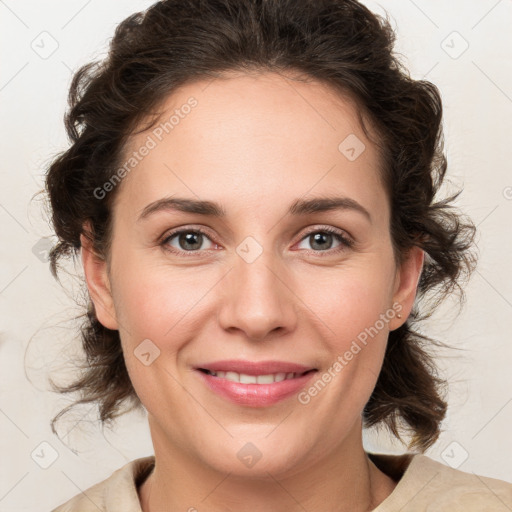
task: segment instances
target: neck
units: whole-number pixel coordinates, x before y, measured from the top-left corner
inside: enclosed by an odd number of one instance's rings
[[[163,439],[152,427],[155,452],[155,469],[138,490],[143,512],[153,512],[165,510],[201,510],[206,508],[212,512],[219,512],[234,508],[239,512],[260,512],[271,510],[278,512],[302,511],[317,512],[328,510],[339,512],[368,512],[377,507],[394,489],[396,482],[379,470],[367,456],[362,445],[361,429],[356,428],[337,448],[321,458],[304,460],[289,472],[276,474],[267,473],[257,476],[245,476],[232,473],[223,473],[186,453],[177,446],[158,442]]]

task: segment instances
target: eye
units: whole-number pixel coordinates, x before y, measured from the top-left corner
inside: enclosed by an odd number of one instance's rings
[[[175,254],[186,255],[194,255],[198,251],[205,250],[209,248],[203,245],[208,241],[214,246],[209,249],[216,249],[220,246],[211,241],[207,233],[198,228],[192,229],[188,228],[174,231],[170,233],[161,241],[160,245],[166,250]],[[329,226],[325,226],[311,231],[304,236],[299,244],[309,240],[312,247],[308,252],[321,253],[337,253],[352,247],[354,243],[351,239],[345,236],[343,232]],[[338,246],[332,248],[333,242],[337,242]]]
[[[203,245],[206,240],[211,242],[215,247],[219,247],[211,241],[205,232],[199,229],[181,229],[183,230],[178,230],[171,233],[162,240],[161,244],[165,249],[175,253],[193,253],[196,251],[208,249]]]
[[[302,239],[300,243],[304,243],[305,241],[309,241],[313,252],[322,252],[337,253],[353,246],[354,242],[343,234],[343,232],[331,227],[326,226],[321,228],[322,229],[317,228],[313,231],[311,231]],[[333,248],[332,249],[333,241],[337,241],[339,245]]]

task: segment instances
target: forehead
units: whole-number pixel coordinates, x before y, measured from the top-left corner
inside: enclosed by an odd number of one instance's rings
[[[124,156],[126,162],[134,153],[138,153],[137,161],[123,180],[124,195],[129,194],[132,206],[139,209],[149,202],[165,195],[185,193],[222,202],[235,198],[240,204],[257,206],[266,200],[283,200],[286,195],[297,197],[307,194],[338,190],[345,195],[358,196],[361,202],[377,205],[381,202],[383,189],[380,177],[380,158],[376,147],[365,135],[360,124],[358,105],[347,95],[342,95],[325,84],[313,81],[307,83],[274,73],[244,74],[231,74],[218,79],[193,82],[173,91],[160,106],[161,117],[153,127],[130,138]]]

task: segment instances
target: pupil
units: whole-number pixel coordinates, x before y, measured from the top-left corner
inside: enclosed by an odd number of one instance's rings
[[[188,250],[196,250],[200,248],[202,239],[201,241],[202,234],[200,233],[188,233],[180,235],[180,245],[184,248],[188,248],[183,246],[185,246],[185,244],[189,244]],[[196,240],[199,239],[199,241]]]
[[[322,241],[325,242],[326,239],[332,242],[332,235],[328,233],[317,233],[313,235],[313,243],[311,244],[314,249],[316,244],[320,243],[319,247],[316,247],[320,249],[325,249],[326,247],[321,245]],[[327,245],[330,246],[330,244]]]

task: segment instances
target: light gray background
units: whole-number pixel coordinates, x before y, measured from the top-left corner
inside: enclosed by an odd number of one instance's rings
[[[43,185],[44,169],[53,156],[68,146],[62,121],[72,72],[86,62],[103,56],[116,25],[128,15],[152,5],[152,1],[126,0],[122,2],[90,0],[44,1],[0,0],[1,66],[0,70],[1,162],[0,210],[1,241],[0,248],[0,373],[2,377],[0,392],[0,511],[47,511],[107,476],[131,459],[153,453],[144,415],[131,414],[119,421],[115,430],[101,430],[88,408],[79,409],[60,424],[60,441],[50,430],[49,421],[69,400],[51,393],[47,381],[48,372],[66,372],[66,358],[72,360],[77,330],[67,320],[78,311],[71,298],[80,291],[78,280],[66,279],[67,293],[52,278],[44,255],[50,230],[41,217],[42,202],[30,199]],[[449,301],[424,327],[425,332],[462,349],[439,357],[439,364],[450,381],[449,412],[441,438],[427,455],[465,471],[512,481],[512,440],[510,433],[512,418],[511,358],[512,354],[512,242],[510,222],[512,215],[512,71],[512,0],[388,0],[364,2],[376,12],[388,11],[398,32],[398,48],[414,78],[428,78],[440,88],[444,100],[446,145],[449,159],[449,183],[446,192],[465,187],[457,205],[472,217],[479,230],[480,264],[467,288],[467,305],[458,317],[456,300]],[[376,451],[404,451],[383,434],[368,433],[367,447]]]

